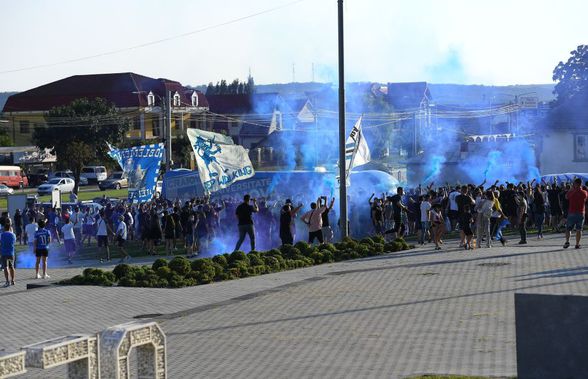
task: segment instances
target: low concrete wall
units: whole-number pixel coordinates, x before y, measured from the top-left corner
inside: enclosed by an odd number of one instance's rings
[[[588,296],[521,294],[515,294],[515,299],[517,370],[519,379],[579,379],[588,377]]]

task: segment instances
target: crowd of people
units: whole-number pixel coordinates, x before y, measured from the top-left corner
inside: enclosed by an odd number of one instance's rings
[[[297,240],[306,240],[310,243],[332,242],[340,230],[340,224],[334,208],[336,198],[322,195],[312,202],[309,196],[297,195],[296,204],[290,199],[253,198],[247,194],[243,199],[214,200],[207,196],[186,201],[170,201],[159,198],[144,204],[131,204],[124,200],[114,201],[104,198],[100,210],[81,204],[57,209],[34,205],[11,216],[5,211],[0,218],[0,247],[7,286],[14,282],[14,244],[25,244],[36,257],[36,278],[47,278],[47,257],[53,246],[58,246],[65,254],[67,261],[71,263],[83,246],[98,245],[97,258],[104,262],[111,262],[111,247],[117,247],[121,262],[130,259],[126,246],[128,240],[140,241],[141,249],[151,255],[158,253],[157,246],[162,246],[166,255],[183,254],[192,257],[212,249],[232,250],[238,250],[248,236],[251,250],[272,248],[282,244],[292,244]],[[579,249],[588,193],[578,178],[573,183],[541,182],[469,185],[416,187],[408,190],[398,187],[395,194],[372,194],[365,203],[352,200],[348,225],[350,234],[356,238],[369,234],[378,234],[391,238],[415,235],[420,243],[433,242],[436,250],[441,250],[446,233],[459,230],[460,236],[459,246],[468,249],[482,246],[491,247],[493,240],[506,244],[503,232],[505,228],[517,229],[520,237],[518,244],[527,244],[527,229],[533,226],[537,231],[537,238],[541,239],[547,224],[555,232],[566,231],[565,249],[570,246],[571,231],[575,231],[575,248]]]
[[[566,238],[563,248],[569,248],[571,232],[575,230],[575,248],[579,250],[583,226],[586,215],[586,202],[588,198],[587,185],[583,185],[581,179],[576,179],[570,183],[545,182],[509,183],[498,185],[498,181],[487,187],[485,182],[479,185],[447,185],[434,188],[433,184],[426,188],[420,186],[405,193],[402,187],[397,188],[397,194],[390,196],[384,194],[379,198],[370,197],[371,219],[374,232],[402,236],[413,234],[418,236],[419,243],[423,244],[427,241],[435,243],[435,249],[441,250],[444,234],[459,229],[460,237],[460,247],[471,249],[484,243],[486,247],[491,247],[492,241],[499,241],[503,246],[507,242],[503,235],[503,230],[507,227],[518,230],[519,238],[518,244],[527,244],[527,230],[532,227],[536,228],[537,239],[542,239],[547,225],[556,233],[565,230]]]

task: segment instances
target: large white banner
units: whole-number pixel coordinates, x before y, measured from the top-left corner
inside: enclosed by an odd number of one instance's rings
[[[235,145],[230,137],[217,133],[195,129],[187,129],[187,134],[195,154],[200,178],[204,188],[207,193],[211,193],[230,186],[234,182],[252,177],[255,173],[247,152],[241,145]]]

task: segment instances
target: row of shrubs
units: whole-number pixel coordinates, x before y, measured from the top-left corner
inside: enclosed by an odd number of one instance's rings
[[[410,249],[409,245],[401,238],[387,243],[381,235],[357,241],[347,237],[341,242],[316,246],[303,242],[298,242],[294,245],[286,245],[264,252],[253,251],[248,254],[241,251],[191,261],[184,257],[178,256],[169,261],[159,258],[150,266],[136,266],[125,264],[119,264],[110,272],[92,268],[85,269],[82,274],[59,283],[69,285],[90,285],[136,287],[177,288],[253,276],[316,265],[390,253]]]

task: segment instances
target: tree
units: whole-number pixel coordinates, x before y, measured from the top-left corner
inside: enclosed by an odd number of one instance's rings
[[[213,83],[211,82],[210,81],[207,87],[205,95],[208,96],[215,95],[216,93],[216,89]]]
[[[111,144],[117,144],[122,141],[131,124],[131,120],[120,115],[113,104],[108,103],[105,99],[99,98],[92,100],[82,98],[72,101],[69,105],[52,108],[46,116],[46,126],[35,128],[32,137],[34,143],[41,148],[51,148],[58,158],[58,165],[64,168],[68,168],[73,171],[75,182],[75,193],[78,189],[81,170],[84,165],[93,162],[101,162],[110,159],[107,154],[108,150],[107,142]]]
[[[556,102],[556,106],[574,100],[588,99],[588,45],[579,45],[577,49],[571,52],[571,56],[566,63],[560,62],[555,68],[553,72],[553,80],[557,82],[554,91],[557,97]]]

